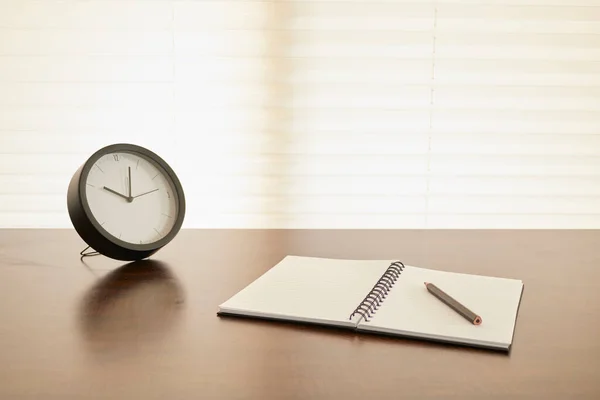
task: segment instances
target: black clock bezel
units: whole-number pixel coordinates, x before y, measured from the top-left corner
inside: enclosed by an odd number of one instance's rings
[[[119,143],[103,147],[92,154],[73,176],[69,185],[67,196],[67,202],[70,219],[76,230],[83,240],[93,249],[110,258],[126,261],[132,261],[147,258],[173,240],[180,230],[184,220],[186,204],[183,188],[179,179],[171,167],[165,160],[149,149],[137,145],[126,143]],[[92,212],[87,201],[86,190],[86,180],[91,169],[99,159],[113,153],[129,153],[136,154],[153,163],[166,174],[175,190],[174,196],[177,202],[177,213],[173,226],[167,235],[155,242],[140,244],[136,244],[123,241],[107,232],[95,217]]]

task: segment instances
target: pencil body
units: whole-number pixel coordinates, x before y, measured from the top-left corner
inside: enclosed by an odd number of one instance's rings
[[[436,297],[447,305],[456,312],[475,325],[480,325],[483,319],[478,315],[460,303],[452,297],[436,286],[434,284],[425,282],[425,285],[428,291]]]

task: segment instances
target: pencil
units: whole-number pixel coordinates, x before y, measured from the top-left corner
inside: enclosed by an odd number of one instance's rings
[[[425,282],[425,285],[428,291],[456,312],[475,325],[480,325],[482,322],[482,318],[478,315],[460,303],[435,285],[431,283]]]

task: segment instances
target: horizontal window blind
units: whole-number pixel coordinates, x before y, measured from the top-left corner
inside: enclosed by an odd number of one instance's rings
[[[165,158],[181,177],[188,203],[185,227],[285,228],[600,228],[600,0],[284,0],[274,1],[232,0],[0,0],[0,227],[71,227],[66,208],[66,188],[74,171],[98,148],[118,141],[144,145]]]
[[[600,112],[600,1],[455,1],[299,2],[291,4],[290,56],[300,58],[291,76],[297,125],[288,130],[290,136],[288,174],[301,176],[293,190],[303,193],[289,197],[287,215],[295,226],[454,228],[596,228],[600,221]],[[357,179],[353,189],[341,188],[333,195],[326,179]],[[325,206],[338,199],[340,206]]]

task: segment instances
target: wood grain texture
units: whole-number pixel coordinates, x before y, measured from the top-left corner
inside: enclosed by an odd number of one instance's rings
[[[4,399],[309,399],[600,399],[600,231],[491,231],[266,230],[185,230],[169,245],[146,262],[127,264],[97,256],[80,261],[78,252],[86,246],[73,230],[0,230],[0,397]],[[410,265],[523,279],[525,286],[511,354],[417,341],[357,334],[333,329],[216,316],[217,306],[289,254],[330,257],[399,259]]]

